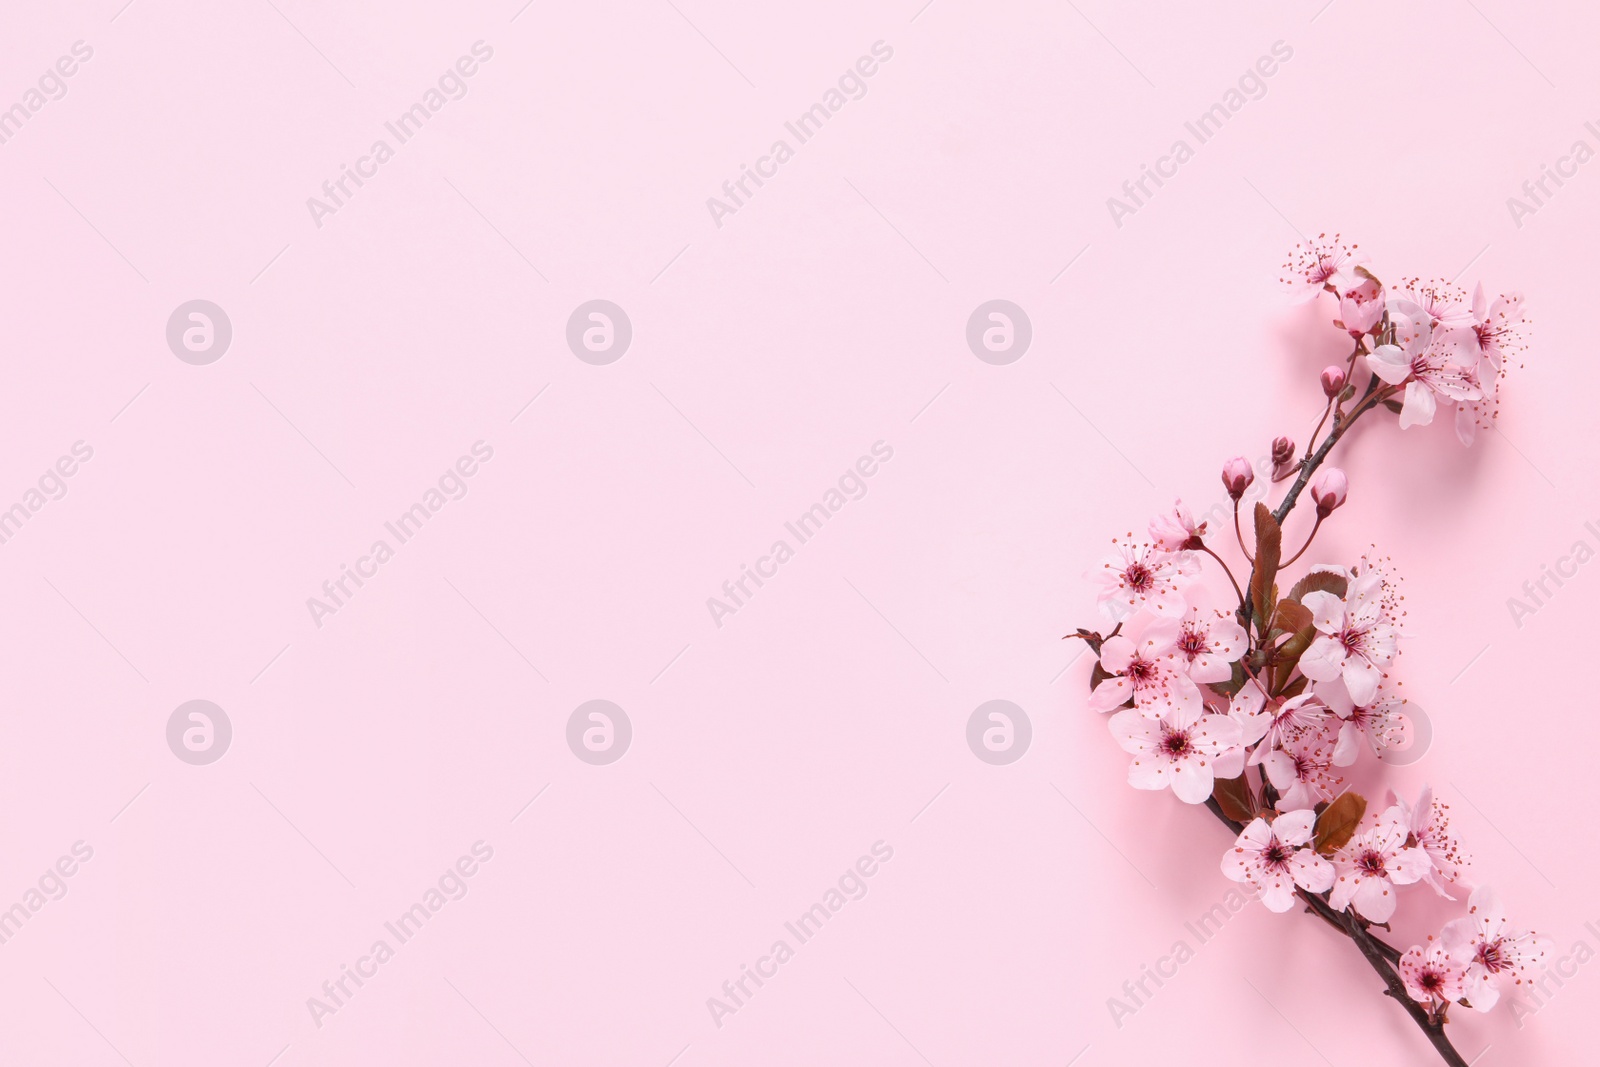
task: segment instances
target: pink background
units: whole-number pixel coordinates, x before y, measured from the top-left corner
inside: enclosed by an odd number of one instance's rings
[[[447,5],[177,0],[14,1],[0,26],[1,108],[82,39],[94,55],[0,150],[6,374],[0,393],[0,509],[82,439],[94,457],[1,548],[0,909],[17,901],[80,839],[94,855],[0,950],[0,1062],[22,1064],[862,1064],[1425,1063],[1433,1056],[1348,945],[1305,916],[1241,911],[1119,1029],[1106,1006],[1229,888],[1216,869],[1225,838],[1206,813],[1124,786],[1126,759],[1083,702],[1088,665],[1059,635],[1094,618],[1082,572],[1172,497],[1214,503],[1220,460],[1310,430],[1317,369],[1344,350],[1325,313],[1287,306],[1275,279],[1298,229],[1339,229],[1371,251],[1383,276],[1438,275],[1525,289],[1538,324],[1535,357],[1512,381],[1503,432],[1465,454],[1447,431],[1368,427],[1343,452],[1353,495],[1320,547],[1343,560],[1376,540],[1406,575],[1412,634],[1401,671],[1437,731],[1428,757],[1395,779],[1440,790],[1486,879],[1565,955],[1596,919],[1589,803],[1599,731],[1585,669],[1600,571],[1587,567],[1519,629],[1505,603],[1600,520],[1594,450],[1593,236],[1600,221],[1600,163],[1588,165],[1518,227],[1505,203],[1596,119],[1595,15],[1578,3],[968,3],[468,2]],[[1481,1064],[1566,1063],[1589,1047],[1600,973],[1584,967],[1533,1018],[1461,1017],[1457,1043]],[[494,459],[320,629],[305,604],[480,439]],[[494,859],[320,1029],[305,1004],[480,839]],[[715,626],[705,604],[881,439],[894,457],[741,611]],[[479,39],[494,49],[466,87],[319,229],[305,205]],[[1294,56],[1137,214],[1114,225],[1105,203],[1281,39]],[[705,1006],[880,839],[894,851],[854,900],[719,1029]],[[894,57],[720,228],[704,204],[881,39]],[[1032,318],[1033,346],[1009,367],[980,363],[963,339],[968,314],[1000,297]],[[1027,710],[1033,745],[1008,767],[976,760],[963,731],[976,705],[1003,697]],[[599,697],[625,708],[635,735],[620,762],[590,767],[564,741],[572,709]],[[617,363],[586,365],[563,340],[572,309],[600,297],[625,308],[635,336]],[[178,361],[163,334],[174,307],[200,297],[226,309],[233,345],[208,367]],[[172,709],[198,698],[225,708],[235,736],[220,762],[190,767],[165,744]],[[1415,895],[1394,936],[1407,945],[1444,914]]]

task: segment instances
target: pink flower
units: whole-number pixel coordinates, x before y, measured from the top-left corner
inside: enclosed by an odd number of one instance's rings
[[[1423,309],[1408,301],[1395,301],[1390,304],[1390,314],[1395,327],[1395,343],[1380,345],[1366,356],[1369,367],[1379,379],[1391,386],[1407,383],[1399,423],[1402,429],[1431,423],[1437,409],[1438,398],[1443,397],[1447,403],[1480,399],[1482,394],[1468,366],[1464,367],[1450,360],[1451,349],[1435,342],[1430,317]]]
[[[1319,517],[1325,518],[1345,502],[1349,491],[1348,478],[1341,469],[1334,467],[1322,467],[1309,485],[1309,491]]]
[[[1332,773],[1333,736],[1327,729],[1310,729],[1291,733],[1281,748],[1267,753],[1260,762],[1266,778],[1280,794],[1278,809],[1314,808],[1318,802],[1332,800],[1343,780]]]
[[[1300,671],[1315,682],[1326,682],[1341,676],[1355,705],[1372,704],[1385,669],[1392,663],[1396,653],[1398,634],[1384,609],[1382,575],[1374,569],[1351,578],[1345,600],[1323,590],[1306,593],[1301,602],[1312,612],[1314,626],[1319,634],[1299,660]]]
[[[1202,707],[1202,698],[1197,687],[1183,668],[1184,663],[1176,646],[1182,625],[1177,618],[1140,614],[1131,619],[1123,633],[1106,639],[1101,646],[1100,667],[1112,676],[1101,681],[1091,693],[1088,704],[1093,711],[1108,712],[1132,700],[1140,714],[1157,718],[1168,710],[1199,711]]]
[[[1150,520],[1149,531],[1152,540],[1158,549],[1168,552],[1176,552],[1195,545],[1205,533],[1206,523],[1202,522],[1196,524],[1192,512],[1180,500],[1175,501],[1173,512],[1160,514]]]
[[[1504,909],[1496,893],[1486,885],[1475,890],[1469,900],[1469,916],[1446,924],[1441,932],[1440,941],[1452,958],[1465,966],[1463,982],[1465,996],[1475,1011],[1486,1012],[1498,1001],[1501,981],[1508,978],[1517,986],[1531,980],[1530,970],[1545,954],[1545,940],[1532,933],[1506,926]]]
[[[1428,281],[1412,278],[1402,282],[1393,292],[1395,299],[1413,304],[1422,311],[1431,329],[1451,331],[1472,325],[1473,320],[1464,290],[1448,282],[1437,280]]]
[[[1416,805],[1410,806],[1398,799],[1398,805],[1415,844],[1429,856],[1433,867],[1424,878],[1441,896],[1454,900],[1439,883],[1441,878],[1450,882],[1458,882],[1472,863],[1450,828],[1449,807],[1434,797],[1429,786],[1425,784]]]
[[[1366,260],[1366,256],[1358,252],[1356,245],[1347,246],[1342,243],[1338,234],[1331,236],[1320,234],[1317,239],[1303,245],[1297,244],[1284,268],[1286,274],[1282,279],[1298,302],[1312,299],[1330,285],[1338,292],[1356,282],[1355,267]]]
[[[1261,900],[1269,910],[1282,913],[1294,906],[1294,886],[1319,894],[1332,887],[1335,874],[1333,866],[1309,846],[1314,836],[1315,812],[1301,808],[1279,815],[1269,824],[1265,818],[1255,818],[1239,836],[1234,847],[1224,854],[1221,865],[1223,874],[1233,881],[1247,883],[1257,890]]]
[[[1262,764],[1269,753],[1284,746],[1294,737],[1321,730],[1327,715],[1327,709],[1320,704],[1313,693],[1305,692],[1271,706],[1266,706],[1266,699],[1255,682],[1249,680],[1235,698],[1230,710],[1241,722],[1247,735],[1254,735],[1248,743],[1260,742],[1250,759],[1250,766]]]
[[[1358,266],[1354,268],[1355,279],[1351,282],[1340,287],[1339,296],[1340,323],[1352,336],[1359,337],[1371,331],[1381,320],[1385,307],[1383,288],[1376,278],[1363,268]]]
[[[1474,292],[1470,317],[1454,335],[1465,354],[1466,361],[1474,364],[1481,358],[1486,360],[1497,370],[1502,368],[1510,353],[1521,351],[1526,344],[1522,335],[1525,322],[1522,293],[1500,295],[1491,305],[1487,302],[1481,283]]]
[[[1102,587],[1097,599],[1102,612],[1115,623],[1137,611],[1144,610],[1176,619],[1184,614],[1188,606],[1182,592],[1187,580],[1197,572],[1198,566],[1186,555],[1169,553],[1150,545],[1125,544],[1102,564],[1102,568],[1095,575]]]
[[[1242,456],[1238,456],[1227,461],[1222,470],[1222,481],[1231,499],[1237,501],[1254,480],[1255,475],[1253,467],[1249,460]]]
[[[1231,614],[1196,606],[1191,608],[1182,621],[1176,643],[1182,665],[1191,679],[1198,683],[1222,682],[1232,678],[1232,666],[1249,646],[1248,635]]]
[[[1405,702],[1399,698],[1381,694],[1366,706],[1357,706],[1350,696],[1341,676],[1315,685],[1318,697],[1342,720],[1333,758],[1334,765],[1342,767],[1354,764],[1363,748],[1368,748],[1377,756],[1405,740],[1408,720],[1400,711]]]
[[[1110,731],[1124,750],[1136,756],[1129,768],[1128,783],[1136,789],[1157,790],[1170,787],[1179,799],[1190,804],[1203,804],[1212,794],[1217,759],[1234,753],[1240,747],[1240,725],[1225,715],[1171,706],[1160,719],[1149,718],[1137,709],[1128,709],[1111,716]]]
[[[1399,808],[1393,806],[1378,817],[1376,824],[1356,834],[1333,858],[1338,874],[1328,903],[1339,912],[1353,904],[1357,913],[1370,922],[1386,922],[1396,910],[1396,886],[1416,883],[1431,866],[1427,855],[1420,849],[1406,846],[1408,831]]]
[[[1431,1007],[1459,1000],[1465,992],[1466,967],[1453,959],[1440,942],[1430,942],[1426,949],[1421,946],[1413,946],[1402,955],[1398,969],[1407,991],[1414,1000]]]
[[[1335,365],[1330,365],[1321,372],[1320,383],[1326,396],[1331,398],[1337,395],[1344,389],[1347,379],[1345,368]]]

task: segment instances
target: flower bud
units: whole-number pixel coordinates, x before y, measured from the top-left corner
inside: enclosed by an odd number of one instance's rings
[[[1346,373],[1342,367],[1334,365],[1325,368],[1320,377],[1321,384],[1326,396],[1330,398],[1338,395],[1344,388],[1346,381]]]
[[[1275,467],[1282,467],[1290,463],[1294,459],[1295,445],[1292,439],[1284,436],[1278,436],[1272,443],[1271,458]]]
[[[1346,501],[1349,487],[1347,477],[1343,471],[1334,467],[1326,467],[1319,471],[1310,484],[1309,491],[1316,506],[1318,517],[1325,518]]]
[[[1253,481],[1255,476],[1253,466],[1245,457],[1239,456],[1226,461],[1222,470],[1222,481],[1231,499],[1237,502]]]

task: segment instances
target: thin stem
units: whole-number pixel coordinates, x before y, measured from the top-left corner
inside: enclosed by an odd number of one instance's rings
[[[1312,530],[1309,535],[1305,543],[1297,553],[1289,559],[1284,561],[1280,565],[1280,569],[1293,563],[1301,557],[1307,550],[1310,546],[1325,516],[1319,511]]]
[[[1231,570],[1223,559],[1209,547],[1202,544],[1201,549],[1219,563],[1234,589],[1241,603],[1244,604],[1244,596]]]
[[[1366,393],[1348,415],[1335,419],[1335,424],[1321,444],[1301,466],[1300,473],[1273,514],[1280,526],[1293,507],[1299,495],[1309,481],[1315,471],[1327,457],[1336,443],[1361,415],[1392,393],[1393,388],[1386,386],[1379,388],[1380,382],[1376,377],[1370,382]]]
[[[1245,543],[1243,536],[1240,522],[1239,509],[1240,500],[1236,497],[1233,502],[1233,514],[1236,536],[1242,552],[1246,558],[1253,566],[1255,561]]]

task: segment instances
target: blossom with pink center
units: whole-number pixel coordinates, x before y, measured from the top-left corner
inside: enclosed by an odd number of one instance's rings
[[[1393,299],[1413,304],[1422,311],[1432,329],[1450,331],[1471,326],[1474,320],[1464,290],[1446,281],[1412,278],[1405,280],[1393,290]]]
[[[1207,524],[1202,521],[1197,524],[1191,510],[1180,500],[1175,501],[1173,510],[1169,513],[1161,513],[1150,520],[1149,529],[1151,539],[1160,551],[1175,552],[1191,547],[1203,537]]]
[[[1297,244],[1284,268],[1286,274],[1281,279],[1290,289],[1297,303],[1312,299],[1330,285],[1339,292],[1356,282],[1355,268],[1368,258],[1354,245],[1346,246],[1337,234],[1330,236],[1324,233],[1306,244]]]
[[[1289,734],[1281,748],[1268,752],[1260,761],[1266,778],[1281,795],[1277,805],[1281,811],[1313,807],[1321,801],[1332,801],[1344,780],[1332,772],[1333,733],[1325,728],[1295,731]]]
[[[1106,560],[1094,575],[1102,587],[1098,595],[1098,603],[1103,613],[1113,622],[1119,622],[1140,609],[1177,619],[1185,613],[1188,606],[1182,591],[1198,570],[1198,565],[1188,554],[1165,552],[1154,546],[1129,543],[1119,546],[1118,551]]]
[[[1384,752],[1401,744],[1406,738],[1408,720],[1401,710],[1406,701],[1391,695],[1381,693],[1367,705],[1357,706],[1351,698],[1341,676],[1315,685],[1317,695],[1341,721],[1333,758],[1334,765],[1341,767],[1353,765],[1364,747],[1381,757]]]
[[[1486,1012],[1498,1001],[1501,983],[1508,980],[1517,986],[1531,980],[1531,969],[1545,957],[1546,941],[1534,933],[1513,928],[1506,924],[1504,909],[1496,893],[1488,886],[1475,889],[1469,899],[1469,916],[1448,922],[1441,931],[1440,941],[1453,959],[1464,965],[1464,993],[1471,1006],[1479,1012]]]
[[[1364,268],[1357,266],[1354,270],[1354,281],[1339,287],[1339,300],[1340,322],[1352,336],[1359,337],[1372,331],[1382,318],[1385,307],[1384,291],[1379,281]]]
[[[1170,787],[1179,799],[1190,804],[1202,804],[1212,795],[1218,759],[1236,754],[1241,746],[1239,724],[1226,715],[1171,706],[1160,718],[1149,718],[1137,709],[1122,710],[1110,718],[1110,731],[1122,748],[1135,756],[1129,770],[1128,781],[1135,789],[1158,790]]]
[[[1313,810],[1301,809],[1282,813],[1270,822],[1260,816],[1248,824],[1222,859],[1222,873],[1231,880],[1251,885],[1269,910],[1282,913],[1293,907],[1296,886],[1318,894],[1331,888],[1335,875],[1334,867],[1311,847],[1316,816]]]
[[[1435,334],[1429,314],[1411,301],[1392,301],[1389,308],[1395,331],[1395,343],[1380,345],[1366,356],[1369,367],[1380,380],[1391,386],[1406,385],[1399,423],[1402,429],[1432,423],[1440,399],[1448,403],[1481,400],[1482,393],[1471,370],[1476,360],[1462,364],[1453,359],[1460,351],[1451,347],[1444,331]]]
[[[1397,886],[1412,884],[1421,879],[1432,863],[1422,849],[1406,846],[1409,832],[1399,807],[1391,807],[1378,817],[1375,824],[1357,833],[1332,857],[1338,873],[1328,902],[1335,910],[1342,911],[1353,904],[1357,914],[1371,922],[1387,922],[1397,907]]]
[[[1398,969],[1407,991],[1414,1000],[1431,1008],[1461,999],[1465,992],[1466,967],[1452,957],[1440,942],[1431,940],[1427,947],[1413,946],[1402,955]]]
[[[1195,606],[1183,617],[1176,643],[1182,665],[1191,679],[1198,683],[1222,682],[1232,678],[1233,665],[1249,647],[1248,635],[1232,614],[1217,609]]]
[[[1392,664],[1397,650],[1398,632],[1385,609],[1384,584],[1381,572],[1373,568],[1351,578],[1344,600],[1322,589],[1306,593],[1301,602],[1311,611],[1313,624],[1319,635],[1300,658],[1299,670],[1315,682],[1327,682],[1341,676],[1355,705],[1366,706],[1374,701],[1384,670]]]
[[[1123,632],[1104,640],[1100,652],[1100,667],[1110,675],[1094,687],[1087,703],[1093,711],[1108,712],[1132,700],[1140,713],[1156,718],[1171,709],[1198,710],[1202,707],[1202,698],[1197,686],[1187,673],[1177,643],[1181,630],[1180,619],[1141,613],[1131,619]]]
[[[1260,765],[1271,752],[1285,746],[1290,739],[1322,730],[1328,711],[1311,692],[1305,692],[1277,703],[1268,702],[1254,682],[1246,682],[1229,710],[1245,725],[1246,733],[1260,741],[1250,759],[1250,766]]]
[[[1502,369],[1510,354],[1519,352],[1526,346],[1522,331],[1526,323],[1521,293],[1502,294],[1491,304],[1487,301],[1481,283],[1474,291],[1470,317],[1453,336],[1464,352],[1464,362],[1475,364],[1482,358],[1497,370]]]
[[[1424,879],[1442,896],[1453,900],[1440,881],[1459,882],[1471,864],[1471,860],[1450,828],[1450,807],[1436,798],[1425,784],[1416,805],[1412,806],[1396,798],[1414,844],[1428,854],[1433,867]]]

